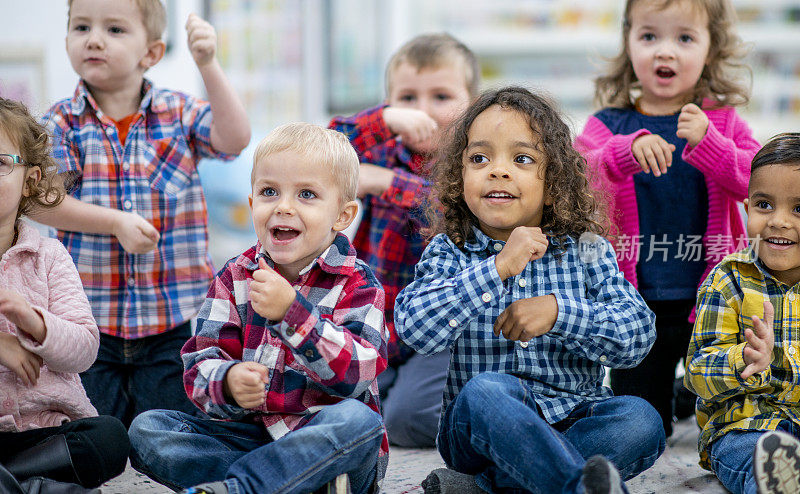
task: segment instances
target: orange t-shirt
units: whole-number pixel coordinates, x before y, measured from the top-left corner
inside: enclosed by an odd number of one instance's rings
[[[119,138],[122,145],[124,146],[129,128],[136,114],[132,114],[125,117],[118,121],[115,120],[114,122],[118,131]]]

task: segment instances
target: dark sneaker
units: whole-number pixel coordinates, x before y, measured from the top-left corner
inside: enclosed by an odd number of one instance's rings
[[[329,482],[322,488],[315,491],[315,494],[350,494],[351,492],[349,478],[348,474],[339,474],[334,480]]]
[[[180,494],[228,494],[228,489],[224,482],[219,481],[220,482],[203,483],[185,490]]]
[[[614,465],[601,455],[596,455],[589,458],[584,465],[581,483],[586,494],[623,494],[622,484],[620,476],[618,471]]]
[[[425,494],[485,494],[485,491],[476,484],[473,476],[465,474],[446,468],[440,468],[432,471],[421,484]]]
[[[756,445],[753,458],[754,473],[759,494],[797,494],[800,490],[800,441],[791,435],[780,431],[772,431],[762,435]]]

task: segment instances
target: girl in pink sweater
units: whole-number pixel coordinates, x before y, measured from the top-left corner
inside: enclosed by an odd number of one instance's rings
[[[760,147],[747,124],[737,114],[733,107],[748,102],[749,90],[736,78],[736,69],[747,69],[739,60],[742,54],[741,41],[733,30],[735,14],[728,0],[628,0],[625,7],[622,52],[613,60],[609,72],[596,80],[596,98],[604,109],[591,116],[574,146],[586,157],[595,182],[607,198],[619,265],[626,278],[635,284],[656,315],[657,341],[646,359],[635,369],[611,371],[611,384],[615,393],[645,397],[660,413],[667,437],[672,434],[673,388],[676,365],[687,352],[697,288],[713,266],[727,254],[748,243],[736,202],[746,198],[751,160]]]
[[[121,422],[111,417],[98,417],[82,386],[78,373],[87,369],[96,357],[99,342],[97,327],[76,269],[67,251],[58,240],[41,237],[35,228],[20,220],[20,216],[37,207],[54,207],[64,196],[63,187],[53,181],[57,166],[50,156],[48,135],[21,104],[0,97],[0,492],[27,492],[33,482],[67,482],[92,488],[121,473],[125,467],[129,445],[126,431]]]

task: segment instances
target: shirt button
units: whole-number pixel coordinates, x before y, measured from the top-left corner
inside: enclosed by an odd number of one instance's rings
[[[791,345],[788,349],[788,351],[789,355],[794,356],[796,352],[795,348],[792,346]]]
[[[132,204],[130,200],[125,200],[123,204],[124,208],[124,209],[129,210],[132,208]]]
[[[603,363],[607,361],[607,357],[605,355],[601,355],[599,358],[599,360],[602,364]]]
[[[486,303],[488,303],[491,299],[491,294],[487,292],[484,292],[481,297],[482,301]]]
[[[503,246],[501,244],[497,243],[495,243],[493,247],[495,251],[499,252],[500,251],[502,250]]]
[[[306,349],[305,355],[306,357],[311,358],[315,355],[314,354],[313,350],[309,349],[307,351]]]
[[[135,284],[135,278],[132,276],[128,278],[127,282],[129,286],[133,287]]]
[[[451,328],[455,328],[458,324],[458,323],[455,319],[451,319],[448,323]]]
[[[795,295],[794,293],[790,293],[788,294],[788,298],[790,301],[794,301],[795,297]]]
[[[294,335],[295,333],[295,327],[293,326],[289,326],[286,330],[286,335],[290,337]]]
[[[130,167],[130,164],[128,162],[124,162],[122,167],[124,171],[129,171]]]
[[[522,348],[527,348],[529,346],[529,342],[523,341],[522,341],[519,343]]]
[[[522,278],[518,280],[518,284],[520,287],[524,287],[528,284],[527,283],[526,279]]]

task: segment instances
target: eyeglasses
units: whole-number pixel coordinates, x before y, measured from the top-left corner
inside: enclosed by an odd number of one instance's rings
[[[6,154],[0,154],[0,176],[5,176],[11,174],[14,168],[14,165],[19,164],[24,164],[22,157],[18,155]]]

